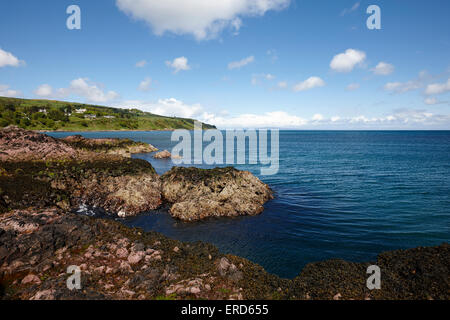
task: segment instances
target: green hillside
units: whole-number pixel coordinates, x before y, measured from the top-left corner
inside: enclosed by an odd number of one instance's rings
[[[161,116],[135,109],[123,109],[93,105],[49,100],[35,100],[0,97],[0,128],[10,125],[16,125],[23,128],[33,130],[64,131],[92,131],[115,130],[159,130],[190,129],[194,129],[194,120],[190,119]],[[215,126],[204,124],[202,128],[207,129],[215,128]]]

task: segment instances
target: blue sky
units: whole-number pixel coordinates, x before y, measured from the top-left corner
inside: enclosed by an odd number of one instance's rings
[[[74,0],[44,0],[40,1],[16,0],[0,2],[0,95],[85,102],[122,107],[135,107],[160,114],[192,117],[215,124],[219,127],[269,127],[311,129],[450,129],[450,21],[447,16],[450,8],[450,2],[446,0],[419,1],[291,0],[238,0],[224,1],[189,0],[102,0],[96,1]],[[368,30],[366,8],[373,3],[381,8],[381,30]],[[74,4],[81,8],[81,30],[68,30],[66,8]]]

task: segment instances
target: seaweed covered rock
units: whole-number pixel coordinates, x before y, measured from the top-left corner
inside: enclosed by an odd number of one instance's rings
[[[249,172],[245,171],[240,171],[231,167],[224,168],[206,169],[175,167],[161,177],[162,183],[162,194],[164,199],[171,204],[170,212],[173,217],[187,221],[193,221],[203,219],[209,217],[251,215],[261,214],[264,209],[263,204],[272,198],[272,192],[270,188]]]
[[[17,127],[9,127],[0,131],[0,213],[16,209],[24,209],[28,207],[44,208],[50,206],[57,206],[65,209],[74,208],[80,205],[88,205],[102,209],[108,213],[124,217],[155,209],[161,204],[160,179],[149,162],[138,159],[133,159],[110,153],[119,150],[135,151],[154,150],[148,145],[134,142],[130,140],[106,139],[91,140],[78,136],[73,137],[64,141],[53,138],[41,133],[21,129]]]
[[[49,206],[57,206],[67,209],[85,205],[100,208],[110,214],[124,217],[155,209],[161,204],[160,180],[151,164],[144,160],[109,156],[102,158],[96,158],[89,160],[23,161],[12,161],[0,162],[0,213],[13,209],[23,209],[32,206],[42,208]]]
[[[224,255],[214,246],[203,242],[185,243],[170,239],[160,234],[127,227],[110,219],[98,219],[80,215],[49,207],[44,209],[31,208],[24,210],[16,210],[0,215],[0,299],[54,299],[58,300],[75,299],[247,299],[255,300],[268,299],[330,299],[338,300],[361,299],[436,299],[449,300],[450,247],[447,243],[436,247],[425,247],[381,253],[374,263],[352,263],[341,260],[332,260],[309,264],[298,277],[292,280],[280,278],[267,272],[260,266],[246,259],[231,255]],[[366,286],[367,266],[375,263],[381,270],[381,289],[370,291]],[[82,290],[68,290],[66,283],[68,277],[67,268],[74,265],[81,269]]]
[[[132,154],[143,153],[149,153],[154,152],[159,150],[152,145],[141,142],[136,142],[132,140],[128,139],[106,138],[95,138],[97,139],[85,138],[80,135],[75,135],[60,139],[76,149],[78,149],[100,153],[104,153],[108,154],[119,155],[130,158]]]
[[[38,160],[44,160],[64,158],[75,158],[79,155],[79,151],[63,142],[59,140],[43,134],[23,129],[16,126],[10,126],[0,130],[0,161]]]

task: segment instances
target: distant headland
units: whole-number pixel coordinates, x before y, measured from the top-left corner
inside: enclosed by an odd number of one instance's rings
[[[0,97],[0,128],[11,125],[15,125],[25,129],[40,131],[65,131],[70,132],[93,131],[146,131],[159,130],[194,129],[194,119],[161,116],[133,108],[125,109],[94,105],[70,102],[51,100],[41,100]],[[215,125],[203,124],[203,129],[216,129]]]

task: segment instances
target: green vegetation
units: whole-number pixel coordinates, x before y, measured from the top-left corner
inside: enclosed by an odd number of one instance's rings
[[[0,128],[10,125],[16,125],[22,128],[32,130],[59,131],[79,131],[140,130],[144,131],[155,130],[194,129],[194,120],[190,119],[161,116],[135,109],[125,109],[83,104],[49,100],[34,100],[0,97]],[[203,129],[211,129],[216,127],[204,123]]]

